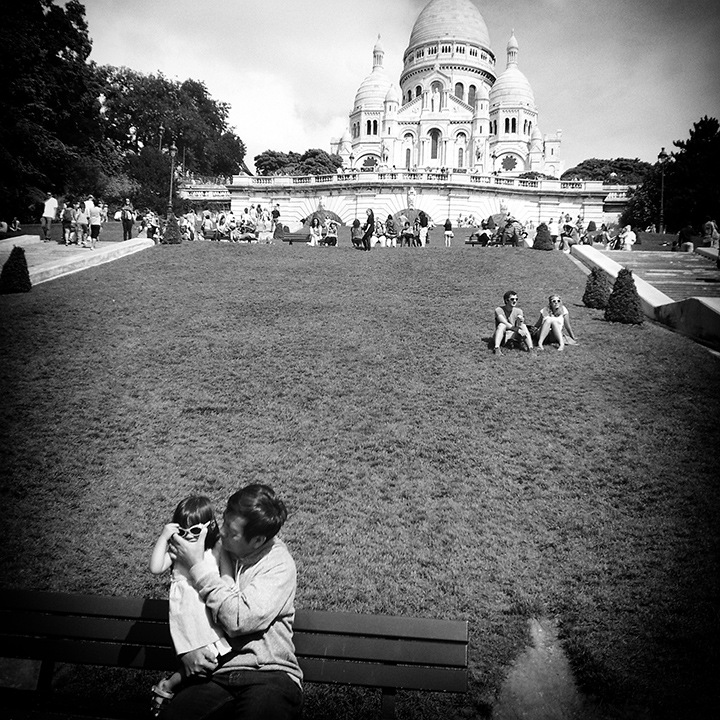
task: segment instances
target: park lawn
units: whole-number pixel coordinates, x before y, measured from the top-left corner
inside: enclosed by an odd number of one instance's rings
[[[704,349],[656,325],[626,326],[605,323],[600,312],[581,306],[586,276],[562,253],[503,248],[378,249],[366,254],[349,249],[191,243],[152,249],[0,300],[2,391],[2,495],[6,510],[2,581],[6,587],[165,597],[169,579],[155,579],[147,569],[152,544],[179,499],[191,493],[208,494],[221,510],[228,495],[246,482],[267,482],[283,495],[291,514],[282,534],[299,565],[298,607],[470,620],[470,693],[465,697],[403,693],[398,706],[400,718],[475,717],[487,714],[510,664],[527,641],[527,619],[542,615],[557,619],[579,683],[613,708],[652,718],[709,717],[718,665],[718,543],[717,430],[720,425],[720,361]],[[534,319],[551,291],[563,296],[580,342],[562,353],[550,348],[537,357],[513,350],[497,358],[489,350],[493,308],[509,288],[517,290],[528,317]],[[377,693],[310,687],[306,718],[371,718],[378,706]],[[147,679],[97,671],[93,691],[147,691]],[[60,680],[68,686],[84,682],[70,672]]]

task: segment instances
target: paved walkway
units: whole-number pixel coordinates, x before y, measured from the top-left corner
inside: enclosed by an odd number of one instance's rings
[[[692,297],[720,297],[720,272],[717,268],[715,260],[695,253],[648,251],[603,251],[603,254],[627,268],[647,282],[676,301],[680,301]]]
[[[106,263],[154,245],[153,241],[142,238],[136,238],[125,242],[111,241],[98,241],[94,249],[79,247],[75,245],[66,246],[53,240],[44,243],[38,236],[24,235],[0,240],[0,267],[5,263],[14,246],[21,246],[24,250],[31,281],[34,285],[73,273],[86,268]]]

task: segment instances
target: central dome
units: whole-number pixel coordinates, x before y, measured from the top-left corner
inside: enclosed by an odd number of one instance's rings
[[[414,25],[410,38],[408,47],[412,48],[420,44],[449,38],[460,40],[470,41],[489,49],[490,43],[487,27],[481,14],[474,3],[470,0],[431,0],[420,13]]]

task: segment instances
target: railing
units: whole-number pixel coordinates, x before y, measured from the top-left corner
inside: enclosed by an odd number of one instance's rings
[[[255,186],[285,187],[294,186],[341,184],[407,183],[412,185],[428,183],[450,186],[468,186],[477,185],[501,187],[523,191],[558,192],[576,192],[605,193],[605,199],[621,201],[627,198],[627,186],[615,185],[609,194],[607,185],[601,181],[566,181],[498,176],[494,174],[480,174],[467,169],[453,169],[443,172],[435,170],[369,169],[339,170],[337,174],[297,176],[235,176],[232,183],[227,189],[231,192],[237,189]],[[194,190],[193,194],[203,191],[211,191],[210,187],[184,188],[188,191]],[[218,188],[214,192],[225,192],[225,188]]]

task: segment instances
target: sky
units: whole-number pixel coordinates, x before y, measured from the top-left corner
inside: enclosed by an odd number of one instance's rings
[[[265,150],[305,152],[309,147],[330,150],[330,139],[342,136],[359,84],[372,72],[372,52],[379,34],[385,51],[384,70],[399,90],[402,60],[415,20],[428,0],[84,0],[94,61],[183,81],[189,78],[203,82],[214,99],[230,104],[229,124],[246,145],[248,165],[253,169],[253,158]],[[498,76],[505,68],[507,42],[513,29],[519,45],[518,66],[530,82],[538,111],[538,125],[543,134],[562,130],[561,154],[567,170],[587,158],[635,158],[654,163],[662,146],[671,152],[674,141],[687,139],[693,124],[706,115],[720,119],[720,3],[716,0],[473,0],[487,24]]]

